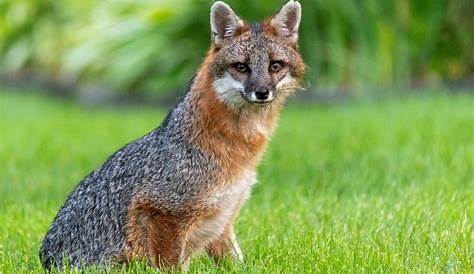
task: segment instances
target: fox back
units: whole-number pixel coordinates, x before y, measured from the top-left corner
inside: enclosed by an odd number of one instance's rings
[[[111,156],[100,168],[86,176],[73,191],[59,211],[46,235],[40,250],[40,258],[45,268],[63,267],[65,262],[74,267],[92,265],[105,265],[145,258],[149,263],[158,267],[179,266],[186,268],[193,253],[204,250],[217,261],[228,255],[238,262],[244,259],[237,242],[233,227],[240,208],[249,197],[252,185],[256,182],[256,169],[268,141],[274,131],[280,110],[286,98],[298,88],[306,68],[297,50],[298,28],[301,16],[301,5],[291,0],[275,15],[259,23],[248,23],[239,18],[229,6],[222,2],[215,2],[211,9],[211,36],[212,44],[187,93],[159,127],[146,135],[128,144]]]

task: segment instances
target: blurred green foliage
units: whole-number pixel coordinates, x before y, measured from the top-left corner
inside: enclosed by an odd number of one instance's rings
[[[0,70],[12,73],[27,71],[41,74],[54,79],[71,81],[75,83],[100,83],[125,92],[140,92],[154,96],[175,91],[185,85],[201,61],[209,44],[209,8],[212,1],[186,0],[175,1],[167,0],[62,1],[54,0],[0,0]],[[303,16],[300,33],[300,49],[309,66],[307,86],[340,87],[354,89],[373,85],[388,86],[439,82],[443,80],[459,80],[474,73],[473,6],[472,0],[431,0],[427,1],[411,0],[302,0]],[[257,21],[275,12],[285,2],[265,0],[228,0],[229,4],[244,18]]]

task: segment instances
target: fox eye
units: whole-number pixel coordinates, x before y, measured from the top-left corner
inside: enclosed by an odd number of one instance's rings
[[[243,63],[237,62],[232,65],[237,71],[241,73],[245,73],[249,71],[249,69],[247,65]]]
[[[280,61],[274,61],[270,63],[270,69],[272,72],[276,72],[280,71],[283,67],[283,63]]]

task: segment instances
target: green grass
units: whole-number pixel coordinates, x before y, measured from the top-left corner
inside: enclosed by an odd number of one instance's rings
[[[192,261],[191,272],[299,273],[308,272],[334,273],[387,272],[425,273],[430,272],[474,272],[474,97],[467,95],[450,96],[434,93],[428,96],[408,97],[375,102],[358,102],[335,106],[289,106],[283,114],[279,127],[260,168],[259,182],[238,218],[237,231],[239,240],[246,257],[245,264],[235,266],[228,262],[218,268],[204,256]],[[127,142],[144,134],[158,125],[165,115],[163,110],[131,108],[123,109],[78,106],[71,103],[29,95],[19,95],[12,92],[0,94],[0,273],[40,272],[41,268],[37,254],[43,236],[60,206],[78,181],[89,172],[98,167],[113,152]],[[131,272],[150,271],[140,263],[126,269]]]

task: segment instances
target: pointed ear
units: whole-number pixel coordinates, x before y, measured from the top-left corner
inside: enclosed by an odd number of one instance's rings
[[[290,0],[283,6],[277,14],[273,16],[270,22],[271,26],[273,26],[277,32],[280,36],[287,37],[292,43],[296,43],[298,38],[298,30],[301,18],[301,4],[297,1]]]
[[[211,10],[210,19],[212,40],[214,44],[219,45],[223,39],[234,36],[236,32],[239,28],[243,26],[243,22],[225,2],[217,1],[212,5]]]

